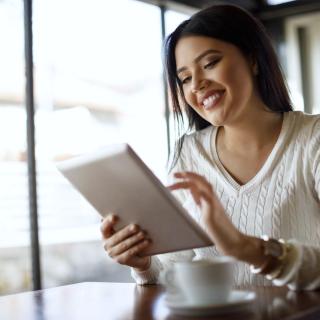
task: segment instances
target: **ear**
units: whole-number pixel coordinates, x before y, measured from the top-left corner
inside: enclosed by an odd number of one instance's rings
[[[250,61],[250,66],[253,73],[254,76],[255,74],[255,76],[259,74],[258,64],[255,58],[253,57],[251,57],[249,63]]]
[[[259,73],[258,66],[256,62],[255,62],[252,67],[253,73],[256,77]]]

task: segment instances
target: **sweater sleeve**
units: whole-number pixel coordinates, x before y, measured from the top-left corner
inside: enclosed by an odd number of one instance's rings
[[[151,264],[148,270],[141,272],[137,272],[135,269],[131,268],[131,275],[135,281],[138,285],[157,284],[159,280],[159,276],[162,271],[167,269],[171,267],[175,262],[180,261],[191,261],[194,256],[194,250],[186,250],[177,252],[169,253],[153,256],[151,258]]]
[[[310,154],[311,159],[312,163],[311,168],[314,181],[315,192],[316,192],[319,202],[320,204],[320,119],[314,129],[315,135],[312,140],[312,142],[310,148],[311,149]],[[320,209],[319,211],[319,216],[320,214]]]
[[[141,285],[154,284],[158,283],[159,276],[161,271],[171,267],[174,262],[181,261],[188,261],[192,260],[195,255],[194,250],[185,250],[183,251],[175,252],[158,255],[151,257],[151,263],[149,269],[143,272],[137,272],[135,269],[131,268],[131,275],[137,284]],[[184,156],[184,152],[182,152],[177,162],[171,171],[169,172],[167,181],[168,185],[172,184],[174,181],[174,173],[180,171],[187,169],[187,164],[188,158]],[[180,203],[187,209],[189,201],[185,191],[175,191],[174,194]]]
[[[292,244],[292,249],[289,260],[281,277],[273,280],[274,285],[280,286],[287,285],[289,289],[294,290],[315,290],[320,288],[320,248],[311,246],[304,245],[294,240],[287,241]]]
[[[305,245],[293,240],[288,241],[293,245],[293,249],[290,255],[289,260],[281,277],[273,281],[275,285],[287,285],[292,290],[314,290],[320,288],[320,247]],[[310,139],[309,154],[312,182],[314,189],[314,193],[319,203],[319,220],[320,218],[320,121],[318,120],[313,128]],[[315,230],[319,235],[320,238],[320,230]]]

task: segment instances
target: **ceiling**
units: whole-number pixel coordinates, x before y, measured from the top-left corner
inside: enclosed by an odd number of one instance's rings
[[[283,18],[294,15],[318,11],[320,11],[320,0],[294,0],[289,2],[285,2],[281,4],[274,5],[270,5],[268,0],[170,0],[154,0],[148,1],[146,2],[151,2],[166,5],[174,4],[181,5],[186,7],[199,8],[199,9],[207,7],[214,4],[222,3],[226,3],[235,4],[245,8],[251,11],[261,18],[262,20],[266,20]]]

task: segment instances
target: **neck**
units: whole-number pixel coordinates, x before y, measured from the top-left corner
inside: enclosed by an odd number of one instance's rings
[[[245,116],[245,118],[238,121],[234,124],[226,125],[220,128],[219,133],[220,144],[221,144],[228,150],[238,153],[252,153],[259,152],[274,143],[277,139],[280,133],[282,125],[283,115],[278,113],[267,111],[263,109],[256,109],[256,110]]]

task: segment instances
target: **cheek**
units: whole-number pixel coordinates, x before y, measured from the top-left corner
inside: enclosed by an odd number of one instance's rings
[[[186,89],[184,92],[185,99],[188,104],[194,108],[197,108],[197,102],[196,98],[194,94],[192,94],[190,90]]]
[[[231,64],[225,71],[222,77],[221,76],[222,80],[229,89],[230,93],[233,98],[239,98],[247,96],[251,93],[253,86],[251,75],[248,69],[241,65]]]

